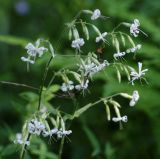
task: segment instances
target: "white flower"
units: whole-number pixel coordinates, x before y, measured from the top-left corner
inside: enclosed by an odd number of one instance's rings
[[[83,90],[88,88],[88,86],[89,80],[83,81],[85,80],[81,81],[81,83],[75,86],[75,89],[79,90],[77,91]]]
[[[130,29],[130,33],[135,37],[137,37],[140,31],[138,27],[140,26],[140,23],[138,19],[134,19],[134,22],[131,24]]]
[[[101,15],[101,11],[99,9],[95,9],[93,12],[92,17],[91,15],[91,20],[95,20],[99,18]]]
[[[72,130],[62,130],[62,127],[57,133],[57,137],[59,138],[63,138],[61,137],[69,135],[72,133]]]
[[[96,43],[97,43],[101,41],[101,40],[104,41],[105,41],[104,37],[108,35],[107,34],[109,33],[105,32],[103,33],[97,37],[96,36],[96,41],[95,39]]]
[[[48,51],[48,49],[44,47],[39,47],[40,44],[38,40],[37,41],[35,45],[35,47],[32,43],[28,43],[25,48],[26,50],[27,48],[27,52],[29,56],[36,57],[38,55],[40,58],[44,53],[44,52]]]
[[[30,145],[30,141],[23,141],[22,134],[21,133],[17,133],[16,135],[16,139],[14,140],[14,144],[21,144],[19,145],[24,144],[28,146]]]
[[[119,53],[114,53],[114,55],[113,56],[116,61],[118,59],[116,58],[120,58],[124,56],[125,56],[126,53],[124,52],[117,52]]]
[[[109,65],[108,61],[106,60],[104,60],[103,63],[102,63],[98,65],[96,65],[96,67],[92,70],[94,71],[90,72],[90,76],[92,76],[96,73],[101,71],[102,70],[107,66]]]
[[[59,129],[55,128],[49,131],[43,130],[42,134],[43,136],[44,137],[51,136],[55,134],[57,134],[58,130]]]
[[[67,83],[63,83],[61,87],[61,90],[64,92],[66,92],[74,89],[73,81],[68,81]]]
[[[127,49],[126,52],[126,53],[130,53],[131,52],[132,53],[136,52],[136,51],[141,49],[142,45],[141,47],[141,44],[136,45],[135,47]]]
[[[31,120],[28,124],[28,132],[32,134],[38,135],[38,137],[41,133],[41,132],[45,131],[45,125],[36,119]]]
[[[30,60],[30,57],[26,58],[27,57],[21,57],[21,60],[25,62],[27,62],[31,64],[34,64],[35,62],[36,61]]]
[[[113,117],[112,120],[113,122],[117,122],[121,121],[126,122],[128,121],[128,117],[126,115],[122,117]]]
[[[149,69],[146,69],[142,70],[142,63],[140,62],[138,62],[138,73],[134,68],[130,67],[131,73],[130,72],[131,80],[132,85],[134,85],[134,81],[139,79],[143,77],[148,70]]]
[[[131,107],[133,106],[138,102],[139,98],[139,94],[137,90],[133,91],[133,93],[132,98],[129,104]]]
[[[77,49],[80,50],[80,47],[84,45],[84,43],[85,43],[83,38],[78,38],[80,39],[73,40],[71,45],[72,47]]]
[[[27,51],[28,57],[21,57],[21,60],[28,63],[33,64],[35,63],[35,60],[37,56],[40,57],[47,51],[48,51],[48,49],[44,47],[40,47],[40,42],[38,39],[35,44],[35,47],[32,43],[28,43],[25,47],[25,48]]]

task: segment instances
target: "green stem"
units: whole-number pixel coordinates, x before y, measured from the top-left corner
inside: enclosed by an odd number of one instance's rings
[[[41,105],[41,101],[43,89],[46,77],[47,77],[48,69],[49,71],[49,66],[53,58],[52,55],[51,57],[46,65],[45,70],[43,75],[42,82],[39,93],[39,98],[38,111],[40,110]]]
[[[24,84],[17,83],[13,82],[4,81],[0,81],[1,84],[11,85],[15,86],[24,87],[36,90],[40,90],[38,88]]]
[[[65,136],[63,136],[61,141],[59,150],[58,159],[61,159],[63,151],[64,144],[65,138]]]
[[[112,31],[113,32],[117,29],[122,25],[123,25],[123,22],[122,22],[116,26]]]
[[[23,159],[24,158],[27,146],[26,143],[23,148],[23,150],[21,154],[20,159]],[[25,141],[29,141],[31,136],[31,134],[28,134],[27,140]]]
[[[106,97],[102,98],[99,100],[93,103],[90,103],[84,106],[76,111],[75,112],[73,116],[67,116],[69,117],[65,119],[67,120],[68,118],[69,120],[73,120],[74,118],[78,118],[80,116],[86,111],[90,108],[100,103],[105,100],[110,99],[117,96],[121,95],[121,93],[119,93]]]
[[[41,102],[42,94],[45,81],[45,79],[46,79],[49,68],[49,66],[53,58],[52,55],[51,57],[46,65],[42,80],[42,82],[39,92],[39,99],[38,108],[38,112],[40,110]],[[27,145],[25,144],[21,155],[20,159],[23,159],[25,155],[25,152],[27,151],[25,151],[27,147]],[[31,136],[31,134],[29,134],[26,141],[29,141]]]

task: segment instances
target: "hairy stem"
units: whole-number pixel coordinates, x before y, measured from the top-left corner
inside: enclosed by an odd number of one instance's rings
[[[58,159],[61,159],[64,145],[65,137],[66,136],[63,136],[61,141],[59,150]]]

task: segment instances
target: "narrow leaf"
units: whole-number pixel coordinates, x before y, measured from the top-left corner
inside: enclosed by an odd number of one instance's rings
[[[86,133],[87,136],[92,146],[93,150],[92,155],[93,157],[99,154],[101,150],[100,145],[98,141],[98,140],[93,132],[86,126],[83,127],[85,133]]]

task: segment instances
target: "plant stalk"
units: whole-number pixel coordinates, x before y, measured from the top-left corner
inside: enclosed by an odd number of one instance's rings
[[[43,89],[46,77],[47,77],[48,69],[49,71],[49,66],[53,58],[52,55],[51,57],[46,65],[44,73],[42,79],[42,83],[40,87],[39,96],[38,110],[39,112],[41,105],[41,101]]]
[[[58,159],[61,159],[63,151],[64,144],[65,138],[65,136],[63,136],[61,141],[59,150]]]

